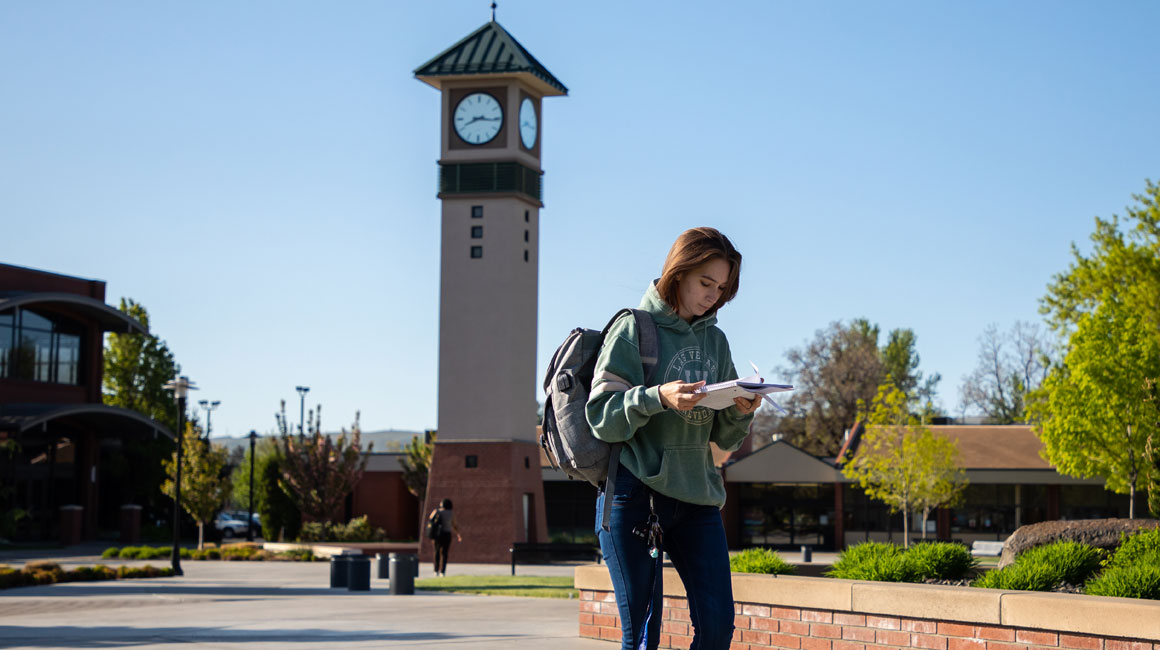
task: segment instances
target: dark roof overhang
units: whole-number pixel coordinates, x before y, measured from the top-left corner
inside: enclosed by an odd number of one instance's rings
[[[19,436],[36,433],[47,429],[52,421],[93,429],[100,433],[123,435],[151,436],[159,433],[171,439],[176,439],[172,431],[162,424],[140,413],[127,409],[99,404],[0,404],[0,430]]]
[[[480,75],[512,75],[523,79],[545,96],[567,95],[568,89],[556,78],[508,32],[493,20],[473,32],[446,50],[414,70],[415,77],[440,90],[443,80],[465,79]]]
[[[43,292],[41,293],[12,293],[0,295],[0,312],[17,307],[24,308],[40,305],[50,306],[67,310],[95,320],[105,332],[148,334],[147,330],[135,319],[97,299],[81,295],[59,292]]]

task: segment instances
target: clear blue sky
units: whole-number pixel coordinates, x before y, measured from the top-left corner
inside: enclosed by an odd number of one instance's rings
[[[600,325],[618,306],[635,305],[678,232],[695,225],[714,225],[733,238],[745,256],[740,296],[719,315],[739,365],[784,366],[784,354],[830,322],[858,317],[916,331],[923,371],[942,373],[941,405],[957,413],[961,378],[975,366],[977,339],[987,325],[1039,320],[1038,301],[1052,275],[1067,268],[1070,242],[1086,243],[1095,215],[1121,214],[1148,178],[1160,180],[1160,51],[1154,40],[1160,4],[1064,2],[541,2],[501,1],[497,19],[571,90],[568,97],[546,99],[542,117],[545,206],[542,215],[538,371],[571,327]],[[127,295],[148,307],[154,328],[207,398],[223,401],[213,417],[215,435],[270,431],[279,399],[286,398],[297,421],[297,383],[311,386],[308,405],[322,402],[326,429],[348,424],[361,409],[363,428],[423,429],[436,426],[439,205],[435,196],[439,135],[439,93],[413,78],[411,71],[488,20],[487,0],[403,2],[9,2],[0,3],[0,261],[106,281],[110,304]],[[581,273],[588,279],[586,296],[552,291]],[[465,391],[487,379],[467,377]]]

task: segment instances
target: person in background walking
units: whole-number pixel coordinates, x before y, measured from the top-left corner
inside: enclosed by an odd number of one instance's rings
[[[445,576],[449,549],[451,544],[453,532],[458,542],[463,540],[454,516],[452,500],[445,498],[438,507],[429,516],[429,521],[439,520],[437,524],[439,533],[434,538],[435,553],[434,560],[434,572],[437,577]]]

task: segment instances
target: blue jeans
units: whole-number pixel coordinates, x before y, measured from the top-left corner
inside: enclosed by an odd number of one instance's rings
[[[650,512],[649,493],[653,493],[655,510],[663,531],[662,551],[667,552],[686,589],[690,616],[694,631],[691,650],[724,650],[730,647],[733,632],[734,608],[727,544],[719,508],[711,506],[694,505],[651,492],[640,480],[621,466],[613,488],[610,531],[602,530],[600,518],[606,493],[601,493],[597,500],[596,528],[605,562],[609,570],[621,619],[623,650],[656,649],[659,641],[663,602],[663,588],[660,571],[662,555],[656,559],[650,558],[648,542],[632,532],[635,527],[648,521]]]

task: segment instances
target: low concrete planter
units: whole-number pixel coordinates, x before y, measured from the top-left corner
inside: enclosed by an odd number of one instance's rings
[[[736,614],[733,650],[780,648],[792,650],[884,650],[888,648],[922,648],[928,650],[1160,650],[1160,601],[1063,594],[785,576],[733,574],[733,586]],[[579,636],[620,642],[620,621],[608,572],[604,566],[585,566],[575,569],[575,587],[580,590]],[[689,648],[693,634],[684,587],[674,569],[666,569],[661,648]]]

